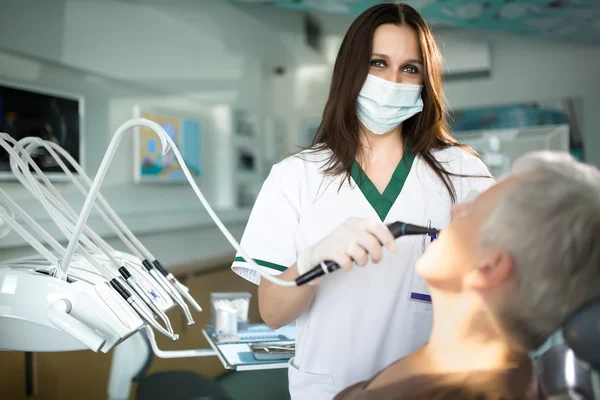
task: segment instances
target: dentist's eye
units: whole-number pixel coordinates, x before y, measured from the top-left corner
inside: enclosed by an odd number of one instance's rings
[[[373,66],[379,68],[385,68],[387,65],[385,61],[384,60],[374,59],[375,60],[371,60],[371,66]]]
[[[417,74],[419,71],[420,70],[416,67],[412,65],[407,65],[402,68],[402,71],[405,72],[412,74]]]

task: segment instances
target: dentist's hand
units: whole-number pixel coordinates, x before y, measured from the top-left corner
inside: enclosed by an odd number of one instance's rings
[[[357,218],[350,218],[319,242],[303,251],[297,261],[298,274],[302,275],[321,263],[325,261],[334,261],[346,270],[350,270],[354,263],[361,267],[367,265],[369,259],[375,263],[381,261],[383,254],[383,246],[394,252],[397,248],[394,237],[385,224],[377,220]],[[321,279],[317,279],[308,284],[316,284]]]

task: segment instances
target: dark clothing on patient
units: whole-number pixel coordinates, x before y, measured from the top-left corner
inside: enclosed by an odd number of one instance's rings
[[[529,362],[516,368],[496,371],[413,376],[399,381],[388,386],[366,389],[376,377],[368,381],[360,382],[344,390],[335,397],[336,400],[449,400],[532,400],[543,399],[535,374],[533,363]]]

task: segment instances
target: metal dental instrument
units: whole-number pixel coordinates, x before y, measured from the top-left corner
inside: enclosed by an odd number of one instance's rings
[[[115,278],[109,282],[113,289],[117,291],[129,304],[147,324],[151,326],[156,330],[175,341],[177,341],[180,335],[169,332],[154,320],[154,316],[138,303],[133,295]]]
[[[400,222],[395,222],[387,226],[391,233],[393,234],[394,238],[398,238],[402,236],[415,235],[429,235],[432,237],[436,236],[440,233],[438,229]],[[295,279],[297,287],[303,285],[319,277],[337,270],[341,268],[338,264],[332,261],[326,261]]]
[[[201,313],[202,309],[200,306],[190,294],[189,296],[189,290],[176,279],[173,274],[166,270],[166,269],[156,258],[153,262],[153,264],[158,271],[176,288],[183,298],[185,298],[196,310]]]
[[[127,283],[138,295],[155,314],[161,318],[164,323],[166,328],[169,333],[173,334],[173,330],[170,321],[164,312],[157,306],[153,300],[141,286],[137,281],[125,267],[121,267],[119,271]]]
[[[177,290],[173,287],[172,283],[168,281],[165,275],[160,272],[150,263],[146,260],[142,260],[142,265],[146,268],[148,272],[158,283],[162,289],[168,293],[176,304],[180,306],[187,320],[188,326],[194,325],[195,322],[187,305]]]

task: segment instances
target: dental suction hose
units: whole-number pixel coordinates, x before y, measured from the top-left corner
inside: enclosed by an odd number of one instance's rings
[[[439,233],[439,230],[434,228],[430,228],[402,222],[395,222],[387,226],[394,238],[398,238],[402,236],[415,235],[428,235],[436,238]],[[319,277],[337,270],[341,268],[338,264],[332,261],[326,261],[324,262],[298,277],[295,281],[297,286],[303,285]]]

